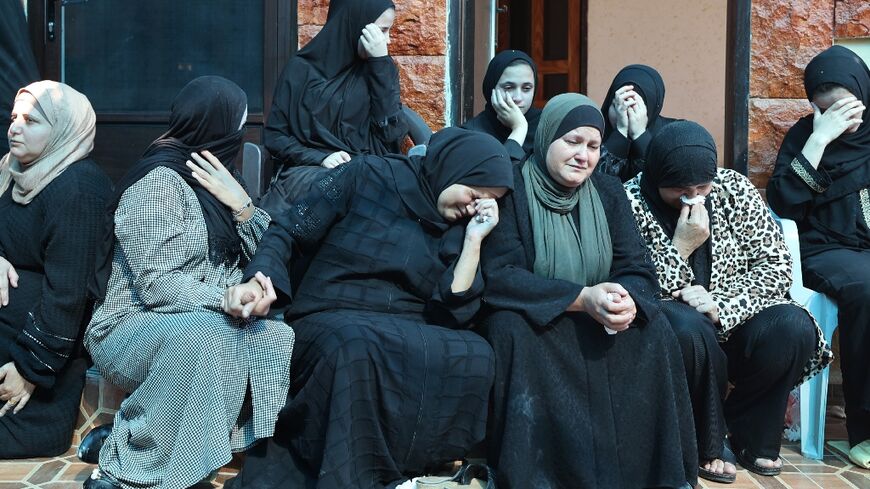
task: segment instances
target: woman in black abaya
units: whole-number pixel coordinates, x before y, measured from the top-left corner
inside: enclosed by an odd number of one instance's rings
[[[388,54],[389,32],[395,18],[395,8],[390,0],[331,1],[327,22],[319,33],[287,63],[277,86],[264,134],[265,146],[278,163],[275,172],[279,180],[285,178],[285,170],[297,166],[320,166],[331,168],[347,162],[354,156],[364,154],[380,155],[400,152],[400,146],[407,132],[407,124],[401,111],[398,72],[396,65]]]
[[[503,146],[490,136],[451,127],[432,136],[426,157],[361,156],[325,174],[307,197],[294,203],[287,212],[276,216],[248,270],[249,277],[261,272],[270,278],[282,302],[291,299],[291,277],[288,270],[304,252],[313,259],[295,290],[286,317],[296,332],[290,398],[280,417],[274,439],[248,452],[244,468],[230,487],[257,488],[377,489],[390,488],[436,464],[463,458],[469,449],[483,439],[493,372],[492,350],[480,336],[462,329],[478,310],[483,283],[478,267],[481,241],[499,221],[495,201],[513,186],[511,163]],[[243,316],[241,298],[255,315],[268,313],[258,300],[265,295],[255,279],[228,291],[227,311]],[[481,222],[473,217],[479,213],[490,218]]]
[[[839,311],[840,352],[850,457],[859,466],[870,469],[870,327],[870,127],[866,109],[870,102],[870,71],[860,57],[845,47],[833,46],[816,56],[806,67],[804,81],[807,97],[813,104],[814,113],[801,118],[788,132],[780,149],[775,169],[766,189],[771,207],[781,216],[798,221],[804,280],[806,285],[830,296],[837,302]]]
[[[608,153],[607,157],[603,157],[598,170],[618,177],[624,182],[632,178],[643,170],[647,148],[653,136],[664,126],[675,120],[661,115],[665,96],[665,86],[661,75],[652,67],[640,64],[633,64],[625,67],[618,72],[609,88],[601,110],[605,115],[604,146]]]
[[[513,160],[522,161],[532,150],[536,130],[541,110],[532,106],[537,86],[537,67],[533,60],[524,52],[516,50],[507,50],[499,53],[490,61],[483,82],[483,93],[486,104],[483,111],[465,123],[465,128],[489,134],[504,143]]]
[[[496,370],[492,415],[488,432],[489,463],[497,469],[500,489],[555,488],[615,489],[680,488],[696,483],[697,463],[690,404],[677,340],[659,310],[659,288],[622,187],[616,178],[595,172],[604,124],[603,116],[590,99],[578,94],[563,94],[551,99],[543,110],[532,155],[523,165],[515,167],[515,190],[501,204],[502,220],[484,249],[483,268],[487,286],[484,297],[489,308],[482,331],[495,350]]]

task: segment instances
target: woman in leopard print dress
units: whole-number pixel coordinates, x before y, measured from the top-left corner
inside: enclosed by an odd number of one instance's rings
[[[783,466],[779,458],[782,426],[789,390],[827,365],[832,354],[809,313],[785,298],[791,283],[791,260],[779,229],[749,179],[735,171],[716,168],[716,148],[711,135],[695,122],[677,121],[662,129],[651,142],[644,172],[625,184],[641,233],[654,259],[664,299],[663,306],[681,343],[696,420],[702,476],[712,474],[712,478],[733,472],[733,466],[721,471],[724,433],[728,431],[739,462],[746,468],[762,475],[777,475]],[[722,401],[728,380],[735,384],[726,401]],[[699,203],[691,203],[691,198],[702,196]]]

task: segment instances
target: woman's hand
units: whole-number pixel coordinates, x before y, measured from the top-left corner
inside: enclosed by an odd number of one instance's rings
[[[629,126],[629,108],[635,104],[635,99],[640,99],[640,97],[633,89],[633,85],[626,85],[614,91],[614,96],[611,105],[617,116],[616,128],[624,137],[630,137]]]
[[[705,314],[711,319],[714,324],[719,324],[718,307],[714,297],[702,286],[697,285],[693,285],[673,292],[671,296],[684,302],[703,314]]]
[[[677,223],[674,235],[672,242],[682,257],[687,260],[695,250],[703,244],[710,237],[709,215],[704,204],[698,204],[693,206],[683,205]]]
[[[237,211],[247,204],[251,200],[242,186],[227,169],[218,158],[208,151],[202,151],[201,155],[192,152],[191,156],[195,163],[189,160],[185,163],[192,171],[194,178],[208,191],[231,211]],[[238,219],[243,221],[250,217],[253,212],[253,208],[247,208]]]
[[[523,127],[528,128],[528,123],[521,109],[516,105],[511,97],[501,89],[497,88],[492,91],[492,93],[490,101],[500,123],[513,131]]]
[[[466,227],[465,239],[479,244],[495,227],[498,223],[499,218],[498,209],[498,205],[495,199],[476,199],[474,205],[474,211]]]
[[[573,303],[568,307],[567,312],[586,312],[598,323],[610,329],[618,332],[627,329],[635,318],[637,313],[636,305],[626,289],[617,283],[606,282],[590,287],[584,287]]]
[[[30,399],[35,389],[35,385],[31,383],[21,376],[13,362],[10,362],[0,367],[0,401],[6,401],[0,410],[0,418],[11,410],[12,414],[16,414],[23,409]]]
[[[226,314],[237,318],[246,319],[252,316],[264,317],[268,315],[272,304],[278,299],[271,279],[260,272],[256,272],[255,277],[244,283],[228,288],[225,292],[221,302],[221,306]]]
[[[351,156],[347,152],[343,151],[338,151],[329,155],[322,160],[321,166],[328,169],[331,169],[348,162],[351,160]]]
[[[4,258],[0,256],[0,308],[9,304],[9,287],[17,288],[19,277],[15,269],[11,263]]]
[[[383,57],[388,55],[388,38],[375,23],[367,24],[363,29],[359,40],[367,54],[371,58]]]
[[[836,101],[823,113],[814,103],[812,105],[814,113],[813,122],[813,131],[812,136],[818,139],[818,142],[826,146],[842,135],[845,131],[853,126],[859,125],[863,122],[861,117],[865,107],[862,102],[853,96],[849,96]]]
[[[628,135],[632,140],[636,140],[639,137],[647,130],[648,118],[647,108],[642,97],[636,94],[632,99],[634,104],[629,105],[627,109],[628,125]]]

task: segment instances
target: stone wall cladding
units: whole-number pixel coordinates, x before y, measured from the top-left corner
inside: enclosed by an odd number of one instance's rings
[[[779,147],[788,129],[801,117],[811,112],[803,86],[803,70],[814,55],[831,46],[836,38],[870,37],[870,3],[866,0],[752,0],[750,78],[748,175],[757,188],[764,188],[773,169]]]
[[[840,38],[855,38],[870,37],[870,3],[866,0],[838,0],[836,3],[835,18],[836,26],[835,37]]]
[[[446,102],[447,22],[447,4],[445,0],[394,0],[397,12],[396,22],[392,30],[389,51],[399,67],[402,98],[403,103],[419,113],[434,130],[445,126]],[[329,0],[298,0],[298,35],[299,47],[303,46],[315,36],[327,19]]]

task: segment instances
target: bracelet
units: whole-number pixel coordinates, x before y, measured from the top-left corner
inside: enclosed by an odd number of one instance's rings
[[[240,217],[248,208],[252,207],[252,200],[249,198],[245,204],[237,210],[233,211],[232,215],[234,219]]]

